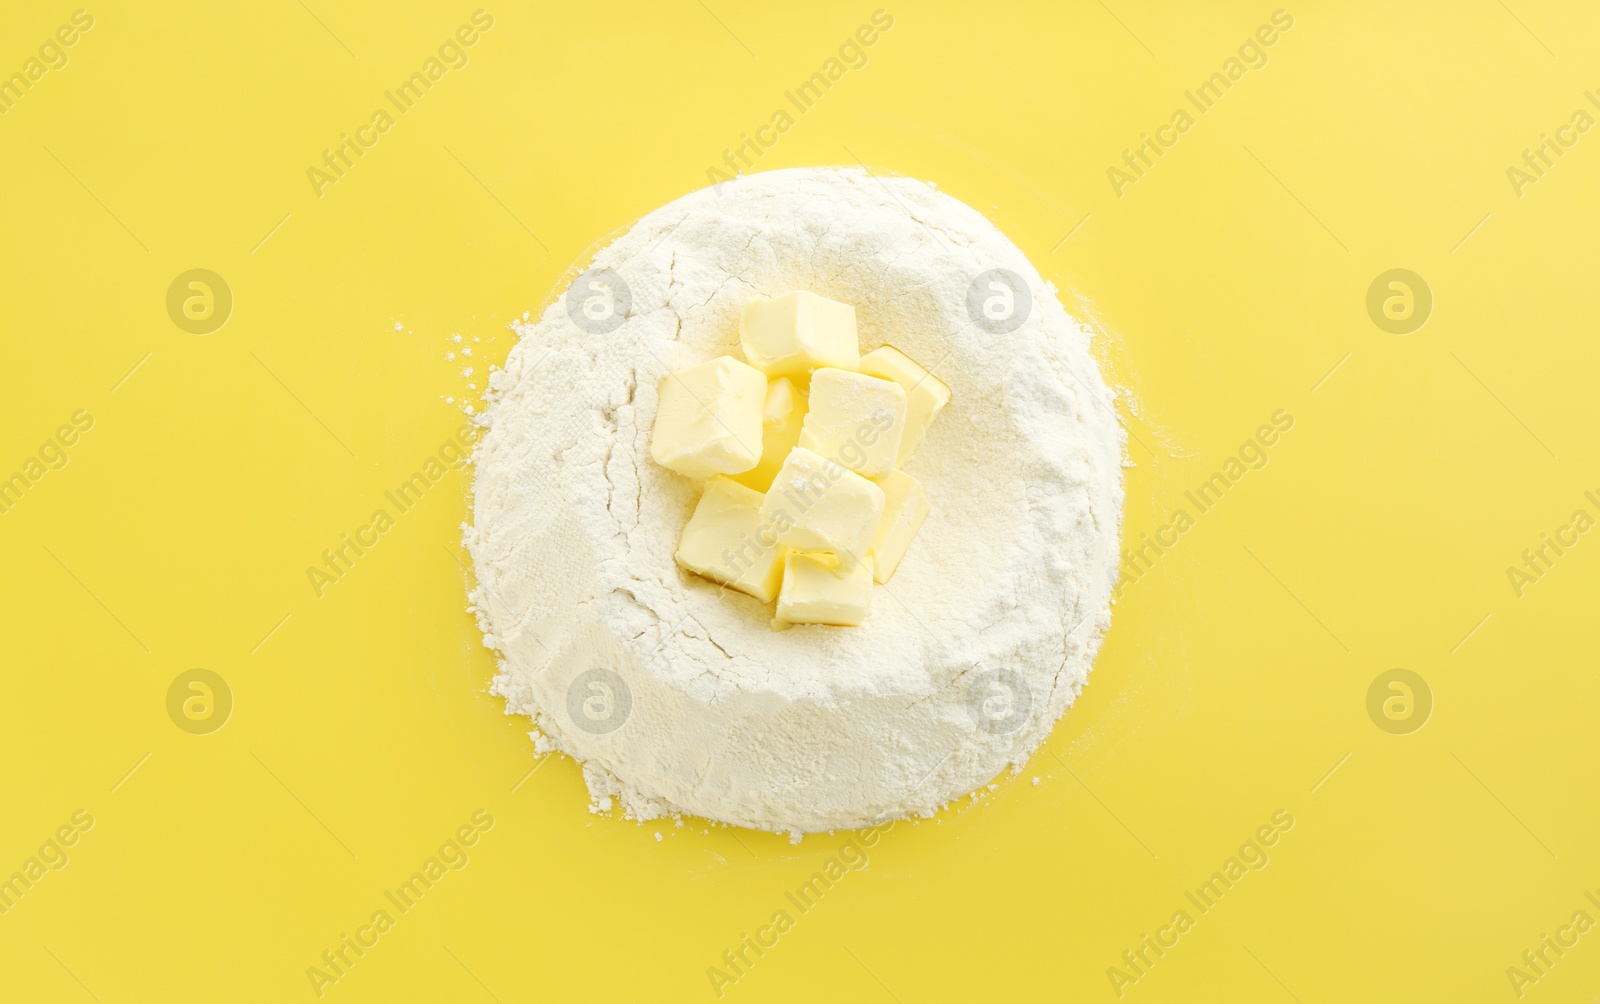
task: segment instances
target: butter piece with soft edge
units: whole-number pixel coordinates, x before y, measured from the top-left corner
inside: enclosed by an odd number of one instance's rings
[[[904,390],[894,381],[834,368],[815,370],[812,377],[808,410],[803,421],[799,445],[838,462],[866,478],[884,477],[894,468],[906,422],[907,401]]]
[[[875,581],[883,585],[890,580],[930,510],[926,491],[918,480],[897,469],[877,482],[885,494],[885,508],[869,548]]]
[[[762,514],[778,544],[806,552],[828,552],[863,561],[883,513],[884,491],[871,481],[801,446],[791,450],[763,501]]]
[[[776,377],[769,382],[763,410],[763,434],[761,459],[751,470],[733,476],[734,480],[757,491],[767,491],[787,455],[798,442],[807,405],[806,396],[787,377]]]
[[[750,363],[772,376],[789,376],[803,381],[811,370],[821,367],[838,367],[855,371],[859,363],[859,348],[854,307],[804,291],[796,291],[770,299],[759,297],[747,301],[739,325],[741,347]]]
[[[782,584],[776,608],[777,621],[793,624],[805,623],[844,626],[860,626],[870,609],[873,580],[869,562],[856,561],[829,554],[815,554],[790,551],[785,558]]]
[[[771,602],[778,594],[784,567],[783,559],[786,549],[772,540],[772,533],[763,533],[762,494],[719,475],[710,479],[695,510],[682,532],[675,557],[678,564],[689,571],[748,594],[763,602]]]
[[[938,414],[952,398],[949,387],[900,350],[886,345],[873,350],[860,357],[860,372],[880,378],[893,380],[905,391],[907,398],[907,412],[905,425],[894,466],[902,466],[913,453]]]
[[[733,357],[722,356],[668,375],[659,384],[658,405],[650,447],[652,458],[664,467],[692,478],[749,471],[759,462],[763,436],[762,413],[768,382],[760,371]]]

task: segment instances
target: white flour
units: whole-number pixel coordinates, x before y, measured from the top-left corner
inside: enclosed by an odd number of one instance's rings
[[[974,210],[914,179],[874,179],[860,170],[796,169],[757,174],[682,198],[650,214],[596,256],[593,266],[619,275],[632,295],[615,297],[626,320],[607,332],[605,301],[591,299],[589,316],[562,297],[520,332],[505,369],[492,376],[489,430],[476,450],[474,525],[465,534],[479,582],[470,599],[501,668],[493,686],[511,712],[533,718],[538,751],[563,751],[580,760],[597,809],[620,806],[638,820],[683,812],[759,829],[798,832],[857,826],[909,814],[925,815],[1026,759],[1081,690],[1108,622],[1118,549],[1123,435],[1082,328],[1072,320],[1020,251]],[[700,486],[652,463],[647,450],[662,376],[720,354],[738,355],[737,317],[748,298],[798,289],[856,305],[862,352],[890,342],[949,383],[954,397],[905,469],[924,483],[933,509],[891,583],[877,589],[864,627],[770,630],[770,607],[680,570],[672,554]],[[1006,268],[1019,289],[1007,320],[1006,288],[984,272]]]

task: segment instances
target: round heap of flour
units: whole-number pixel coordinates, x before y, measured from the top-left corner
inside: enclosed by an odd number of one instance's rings
[[[537,750],[566,752],[580,761],[598,810],[618,802],[635,819],[685,812],[748,827],[794,833],[863,825],[933,810],[1026,759],[1081,690],[1108,622],[1118,549],[1123,435],[1084,329],[1070,317],[1021,252],[976,211],[916,180],[878,178],[854,169],[795,169],[756,174],[681,198],[648,215],[594,258],[622,320],[605,321],[607,303],[563,296],[520,332],[504,370],[493,375],[486,433],[475,453],[474,523],[465,536],[479,582],[471,597],[488,645],[501,657],[493,691],[534,722]],[[862,353],[888,342],[922,363],[952,388],[952,398],[905,469],[925,485],[932,510],[891,582],[874,590],[871,614],[860,628],[805,625],[774,632],[771,607],[679,569],[673,552],[702,485],[653,464],[648,449],[660,381],[668,372],[724,354],[739,355],[738,320],[747,299],[803,289],[856,306]]]

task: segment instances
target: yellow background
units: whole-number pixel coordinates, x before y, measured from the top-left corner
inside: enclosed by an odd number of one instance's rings
[[[1519,598],[1505,571],[1600,491],[1595,287],[1600,132],[1584,137],[1519,197],[1505,171],[1600,88],[1600,12],[1577,2],[1291,5],[1295,27],[1145,175],[1118,198],[1105,172],[1271,17],[1272,5],[1088,3],[890,5],[894,28],[756,167],[856,163],[929,180],[988,214],[1063,291],[1091,302],[1107,377],[1129,392],[1128,539],[1153,531],[1278,408],[1295,427],[1123,597],[1088,689],[1020,776],[923,824],[898,826],[732,988],[730,1001],[1116,1000],[1107,972],[1279,809],[1296,823],[1248,876],[1132,986],[1124,999],[1154,1001],[1515,1000],[1506,971],[1600,887],[1593,603],[1600,590],[1600,544],[1585,537]],[[0,249],[0,475],[17,469],[79,408],[96,424],[0,521],[0,879],[81,809],[96,820],[70,855],[0,918],[0,997],[21,1001],[314,1001],[306,972],[480,808],[495,819],[470,856],[325,994],[342,1001],[714,1001],[707,972],[844,841],[593,817],[571,761],[536,764],[524,723],[486,692],[493,664],[464,605],[465,472],[453,472],[319,600],[304,572],[445,442],[512,341],[507,320],[548,303],[598,240],[689,190],[872,14],[873,4],[660,3],[492,6],[493,30],[341,180],[317,196],[305,172],[471,17],[472,6],[319,0],[217,5],[115,2],[0,122],[5,227]],[[164,308],[168,284],[192,267],[221,274],[236,298],[228,324],[205,336],[179,331]],[[168,684],[192,667],[220,673],[236,703],[220,732],[186,735],[166,714]],[[1386,735],[1366,714],[1368,684],[1393,667],[1420,673],[1436,703],[1420,732]],[[1388,335],[1367,316],[1366,287],[1392,267],[1424,276],[1435,306],[1420,331]],[[1600,992],[1600,933],[1588,933],[1525,993],[1528,999],[1587,1002]],[[0,74],[18,72],[73,8],[30,2],[0,12]],[[474,379],[444,357],[456,332],[473,348]]]

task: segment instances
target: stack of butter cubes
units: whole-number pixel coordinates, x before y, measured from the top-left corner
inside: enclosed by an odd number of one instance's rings
[[[889,582],[930,510],[924,487],[901,469],[951,395],[948,387],[899,350],[887,345],[860,355],[854,306],[803,291],[749,301],[739,324],[744,361],[725,355],[669,375],[662,380],[650,452],[656,462],[684,476],[707,479],[702,497],[682,533],[675,559],[686,570],[776,605],[775,628],[800,623],[857,626],[870,611],[873,585]]]

